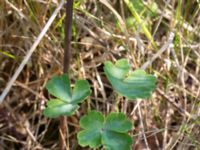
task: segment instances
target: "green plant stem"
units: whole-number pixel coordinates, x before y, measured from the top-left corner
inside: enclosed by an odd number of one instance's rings
[[[71,28],[72,24],[73,8],[73,0],[67,0],[66,7],[65,27],[65,33],[64,50],[64,56],[63,69],[63,73],[68,73],[69,71],[70,62],[71,56]],[[66,142],[65,141],[67,133],[67,118],[65,116],[61,116],[60,119],[60,150],[65,150],[69,148],[66,148]],[[67,147],[69,147],[69,145],[67,144],[68,145]]]

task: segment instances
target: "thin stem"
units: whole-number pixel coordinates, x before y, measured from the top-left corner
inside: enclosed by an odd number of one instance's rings
[[[69,71],[71,55],[71,28],[72,24],[73,10],[73,0],[67,0],[66,7],[65,27],[65,32],[64,49],[64,56],[63,69],[63,73],[68,73]],[[65,116],[61,116],[60,119],[60,150],[64,150],[68,149],[69,145],[68,143],[66,147],[66,141],[65,143],[66,136],[68,132],[67,127],[67,118]]]
[[[64,73],[68,73],[70,63],[71,55],[71,29],[72,25],[73,9],[73,0],[67,0],[66,6],[66,10],[65,25],[65,34],[64,49],[64,66],[63,71]]]

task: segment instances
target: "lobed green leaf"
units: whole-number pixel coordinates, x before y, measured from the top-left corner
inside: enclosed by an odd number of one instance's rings
[[[52,77],[52,78],[46,85],[46,87],[49,93],[57,98],[58,98],[67,102],[69,102],[71,99],[70,83],[68,76],[65,74],[61,76],[56,76]]]
[[[88,81],[84,80],[77,80],[75,84],[75,86],[73,90],[72,101],[72,103],[78,103],[82,102],[85,98],[91,94],[90,86],[89,85]]]
[[[105,126],[104,124],[106,130],[114,131],[122,133],[125,133],[132,129],[132,124],[126,117],[123,113],[110,113],[107,117],[105,122]]]
[[[118,61],[116,66],[114,65],[109,61],[107,61],[104,63],[106,67],[105,67],[104,71],[106,72],[110,72],[112,75],[114,77],[118,79],[122,79],[125,78],[129,71],[130,67],[127,61],[125,62],[124,58],[123,60],[120,60],[119,63]]]
[[[103,132],[102,139],[102,143],[104,146],[106,150],[131,150],[132,139],[128,134],[124,133],[120,133],[112,131],[111,131],[107,130],[109,131]]]
[[[92,128],[99,129],[103,127],[104,120],[104,116],[99,112],[95,111],[90,111],[87,115],[83,116],[80,121],[80,127],[84,129],[90,129]]]
[[[120,113],[111,113],[106,117],[105,117],[99,112],[95,111],[91,111],[80,119],[80,125],[83,129],[83,130],[79,132],[77,136],[79,144],[84,147],[88,146],[92,148],[96,148],[102,145],[104,146],[106,150],[129,150],[131,149],[132,139],[127,133],[132,127],[132,123],[128,120],[124,114]]]
[[[88,145],[92,148],[98,148],[101,144],[101,130],[97,128],[96,129],[94,128],[90,129],[87,129],[79,132],[77,136],[79,143],[82,147],[88,146]]]
[[[73,90],[73,96],[71,93],[70,82],[68,76],[65,74],[61,76],[56,76],[51,79],[47,84],[46,87],[49,93],[56,97],[57,98],[49,101],[48,100],[47,106],[43,112],[44,115],[48,117],[53,118],[57,117],[61,115],[69,116],[73,114],[78,108],[78,103],[82,102],[85,98],[91,94],[91,92],[89,84],[86,80],[77,80],[75,84],[75,86]]]
[[[61,100],[57,99],[53,99],[53,100],[48,101],[47,106],[43,112],[44,115],[50,118],[55,118],[61,115],[69,116],[73,114],[78,107],[78,105],[75,105],[69,104]]]
[[[156,84],[156,80],[155,76],[148,74],[143,70],[139,69],[134,71],[127,70],[131,68],[127,66],[128,61],[123,59],[120,60],[118,60],[115,65],[110,62],[106,62],[104,65],[104,71],[106,75],[106,76],[115,90],[120,94],[126,97],[131,100],[133,99],[142,98],[149,98],[152,92],[155,88]],[[120,63],[121,61],[123,60],[123,63]],[[124,63],[124,67],[123,69],[123,65]],[[120,66],[119,67],[119,62],[120,64]]]

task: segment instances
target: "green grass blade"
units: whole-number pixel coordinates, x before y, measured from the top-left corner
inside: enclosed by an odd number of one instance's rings
[[[140,24],[143,31],[145,35],[150,41],[154,48],[157,48],[157,46],[150,32],[143,22],[143,21],[140,16],[137,12],[133,5],[130,1],[131,0],[124,0],[124,1],[129,9],[131,13],[136,20],[138,24]]]
[[[2,50],[0,50],[0,54],[1,53],[4,55],[13,59],[15,59],[17,58],[13,55],[9,53]]]

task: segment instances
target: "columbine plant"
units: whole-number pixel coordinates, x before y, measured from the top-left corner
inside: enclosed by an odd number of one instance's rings
[[[77,80],[73,89],[73,92],[71,92],[70,81],[67,75],[65,74],[61,76],[56,76],[51,79],[47,84],[46,87],[48,91],[51,95],[55,96],[55,98],[51,99],[48,101],[47,106],[43,113],[44,113],[45,116],[52,118],[58,117],[62,115],[69,116],[73,114],[78,108],[78,103],[81,103],[85,98],[91,94],[91,92],[89,84],[86,80]]]
[[[152,91],[155,89],[156,77],[152,75],[147,74],[144,70],[138,69],[134,71],[131,70],[131,66],[130,65],[126,59],[119,59],[115,64],[115,66],[112,62],[108,61],[104,63],[104,71],[106,75],[106,76],[115,90],[121,95],[124,96],[130,100],[133,100],[139,98],[146,98],[150,97]]]
[[[131,150],[132,138],[128,135],[128,131],[132,129],[132,125],[130,121],[126,117],[123,113],[115,113],[111,112],[106,118],[101,113],[96,111],[88,112],[88,115],[82,117],[80,121],[80,125],[83,130],[78,133],[78,141],[80,145],[84,147],[88,146],[92,148],[97,148],[102,145],[103,145],[106,150]],[[104,64],[104,71],[106,76],[117,93],[125,97],[129,100],[133,100],[139,98],[146,98],[150,97],[151,93],[155,87],[156,80],[155,76],[147,74],[144,70],[139,69],[132,71],[130,65],[126,59],[120,59],[114,64],[108,60]]]
[[[126,117],[123,113],[111,113],[106,117],[104,117],[100,112],[94,111],[90,111],[87,115],[82,117],[80,121],[80,126],[85,130],[83,130],[79,132],[77,137],[78,137],[79,144],[84,147],[85,146],[89,146],[92,148],[97,148],[102,145],[104,146],[106,150],[129,150],[132,143],[132,138],[126,133],[132,128],[132,124]]]
[[[112,112],[105,117],[101,112],[94,111],[90,111],[87,115],[83,116],[80,120],[80,126],[83,130],[79,132],[77,136],[79,144],[83,147],[88,146],[92,148],[97,148],[103,145],[106,150],[131,150],[132,141],[132,137],[128,135],[128,131],[132,130],[132,123],[126,117],[123,113],[116,113]],[[104,71],[106,76],[117,93],[125,97],[129,100],[133,100],[139,98],[146,98],[150,97],[151,93],[155,88],[156,78],[152,75],[147,74],[144,70],[139,69],[132,71],[130,65],[126,59],[120,59],[114,64],[107,60],[104,64]],[[53,118],[63,115],[69,116],[73,114],[78,108],[78,103],[81,103],[85,98],[91,94],[89,83],[85,80],[77,80],[74,87],[72,93],[71,91],[70,82],[68,76],[65,74],[61,76],[55,76],[47,83],[46,87],[49,93],[56,97],[47,102],[47,108],[43,111],[44,115],[48,117]]]

